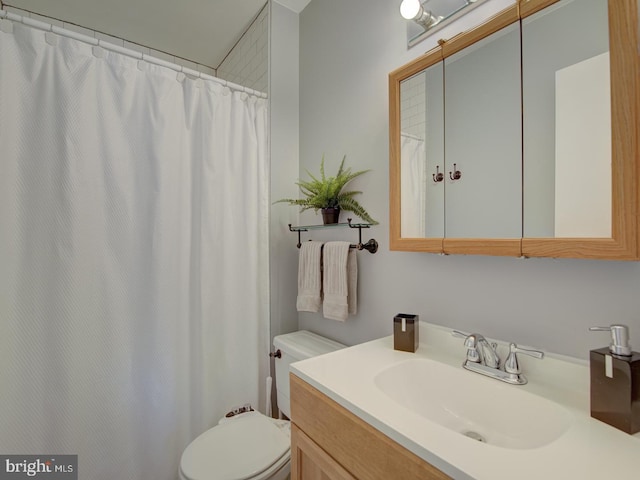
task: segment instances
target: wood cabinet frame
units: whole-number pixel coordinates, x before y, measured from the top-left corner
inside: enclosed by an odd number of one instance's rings
[[[555,3],[560,0],[521,0],[517,4],[499,13],[474,29],[442,42],[440,46],[389,74],[390,178],[390,250],[462,254],[630,260],[640,259],[640,237],[638,230],[640,203],[638,172],[640,129],[640,57],[637,50],[639,42],[637,0],[608,0],[611,82],[612,162],[612,238],[530,238],[508,239],[478,238],[401,238],[400,166],[400,82],[466,47],[517,21]]]

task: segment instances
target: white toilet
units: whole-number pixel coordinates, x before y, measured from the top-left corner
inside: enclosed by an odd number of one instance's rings
[[[287,420],[273,419],[255,411],[251,411],[221,419],[218,425],[206,431],[190,443],[183,453],[180,464],[179,475],[180,480],[286,480],[290,473],[290,426]],[[289,387],[289,365],[294,362],[344,348],[344,345],[304,330],[274,337],[274,347],[281,352],[275,361],[278,405],[281,413],[290,418]]]

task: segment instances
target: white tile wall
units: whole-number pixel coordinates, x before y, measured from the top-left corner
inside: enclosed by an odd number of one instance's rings
[[[402,114],[401,121],[401,128],[402,132],[411,134],[421,139],[425,138],[426,121],[425,100],[426,88],[424,75],[417,75],[403,81],[401,85],[401,110]]]
[[[267,82],[268,64],[268,7],[263,9],[251,26],[232,50],[218,67],[217,72],[219,78],[263,92],[267,91],[268,86]]]

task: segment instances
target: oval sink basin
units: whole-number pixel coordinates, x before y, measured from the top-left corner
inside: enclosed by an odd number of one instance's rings
[[[429,420],[461,434],[472,440],[499,447],[514,449],[533,449],[549,444],[566,432],[572,421],[572,414],[561,405],[525,391],[522,387],[506,384],[463,369],[427,359],[412,359],[391,366],[379,372],[374,379],[377,388],[400,405]]]

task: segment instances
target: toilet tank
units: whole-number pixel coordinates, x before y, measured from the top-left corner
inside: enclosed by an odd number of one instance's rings
[[[289,365],[294,362],[317,356],[344,348],[344,345],[321,336],[305,330],[294,332],[276,336],[273,341],[273,345],[281,354],[280,359],[276,357],[275,364],[277,397],[278,405],[280,412],[290,418]]]

